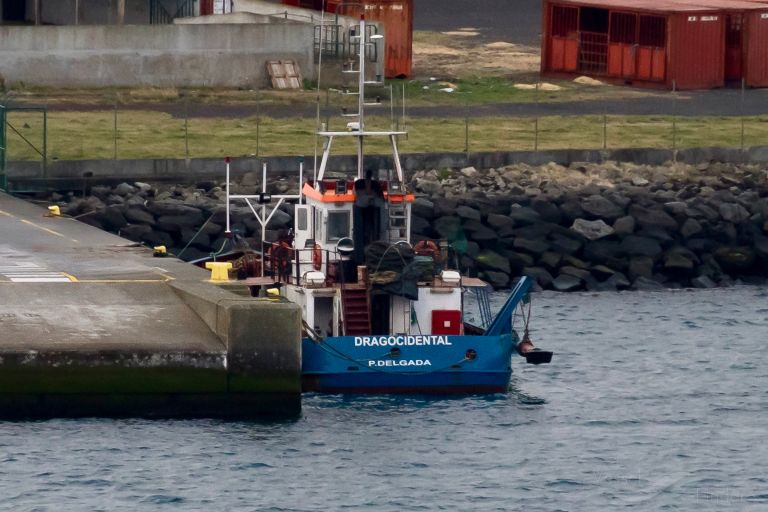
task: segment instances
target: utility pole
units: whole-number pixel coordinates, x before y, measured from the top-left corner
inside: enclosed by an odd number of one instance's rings
[[[124,25],[125,19],[125,0],[118,0],[117,7],[117,24],[120,25]]]
[[[42,19],[42,0],[33,0],[34,10],[34,17],[35,25],[41,25]]]

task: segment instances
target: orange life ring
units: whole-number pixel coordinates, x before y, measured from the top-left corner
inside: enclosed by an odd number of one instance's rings
[[[320,244],[316,243],[313,250],[313,265],[315,270],[319,271],[322,267],[322,249]]]

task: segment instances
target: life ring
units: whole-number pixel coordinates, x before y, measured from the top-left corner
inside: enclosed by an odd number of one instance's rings
[[[437,264],[441,259],[441,254],[440,250],[438,246],[434,241],[430,240],[421,240],[414,246],[413,250],[416,255],[423,256],[430,256]]]
[[[319,271],[322,267],[322,249],[320,243],[315,243],[313,250],[313,265],[315,270]]]

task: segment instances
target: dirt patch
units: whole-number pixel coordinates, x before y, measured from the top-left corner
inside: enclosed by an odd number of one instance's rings
[[[478,33],[469,30],[463,30],[437,33],[431,32],[417,32],[414,36],[414,68],[416,77],[433,76],[447,76],[488,75],[501,74],[508,75],[527,74],[538,71],[540,66],[540,53],[538,48],[521,45],[503,41],[486,42],[477,37]]]

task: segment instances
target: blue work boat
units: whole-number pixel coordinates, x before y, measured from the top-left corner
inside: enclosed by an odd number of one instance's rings
[[[262,247],[257,254],[241,258],[236,267],[259,276],[250,280],[251,285],[275,291],[301,307],[303,314],[303,382],[305,391],[327,392],[424,393],[494,393],[507,391],[512,371],[511,361],[516,352],[533,364],[548,363],[553,354],[535,349],[528,336],[529,314],[521,315],[522,339],[513,328],[515,312],[530,307],[528,293],[532,282],[523,276],[495,318],[491,318],[488,296],[489,285],[478,279],[462,275],[456,267],[457,256],[449,240],[411,240],[411,209],[416,196],[408,190],[399,156],[398,139],[407,132],[368,130],[365,123],[366,85],[381,85],[379,76],[368,77],[365,71],[367,48],[377,45],[379,37],[369,31],[363,18],[350,37],[359,43],[359,59],[343,70],[357,79],[357,89],[339,92],[357,97],[357,111],[343,115],[354,120],[346,124],[346,130],[317,132],[325,141],[321,160],[312,178],[305,181],[300,164],[300,192],[295,195],[268,195],[264,168],[262,194],[245,196],[229,194],[229,162],[227,166],[227,232],[230,233],[229,214],[231,201],[245,201],[262,226]],[[353,175],[329,172],[330,156],[335,140],[350,139],[357,149],[357,169]],[[270,243],[264,237],[272,215],[286,201],[296,201],[293,231]],[[392,150],[389,169],[366,168],[364,150],[367,139],[386,139]],[[467,321],[468,295],[475,295],[480,311],[480,328]]]

